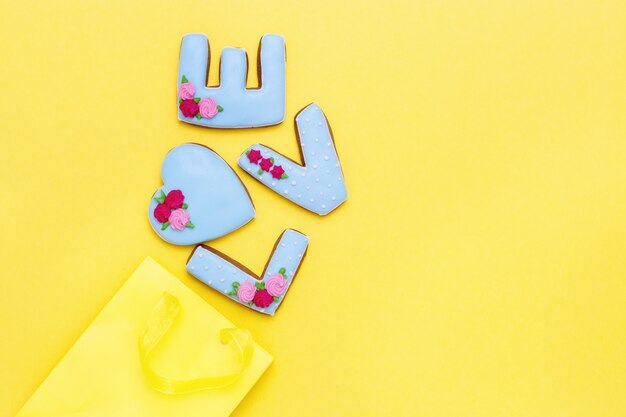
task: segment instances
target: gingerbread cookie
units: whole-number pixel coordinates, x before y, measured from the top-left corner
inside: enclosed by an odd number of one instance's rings
[[[249,147],[240,157],[238,161],[239,166],[256,179],[276,193],[308,210],[320,215],[326,215],[335,209],[347,199],[347,191],[339,159],[336,151],[332,134],[324,114],[317,104],[313,103],[303,109],[295,118],[297,138],[299,142],[301,155],[304,165],[298,163],[264,145],[258,144]]]
[[[189,143],[178,146],[170,151],[163,162],[161,175],[164,185],[157,190],[150,202],[148,210],[149,221],[154,231],[167,242],[179,245],[190,245],[212,240],[231,232],[251,221],[255,216],[255,209],[244,185],[229,165],[218,155],[206,146]]]
[[[307,250],[309,238],[303,234],[291,229],[286,229],[278,240],[262,274],[258,276],[244,266],[216,250],[204,245],[197,246],[192,253],[187,263],[187,272],[214,289],[236,301],[256,311],[266,314],[273,315],[281,304],[294,279]]]
[[[180,52],[177,103],[179,121],[207,127],[220,128],[247,128],[273,125],[283,122],[285,113],[285,82],[286,60],[284,37],[269,33],[262,37],[259,50],[258,69],[259,88],[246,89],[248,63],[245,50],[241,48],[224,48],[221,55],[220,68],[220,84],[216,87],[207,87],[207,78],[210,55],[207,37],[202,34],[189,34],[184,36]]]

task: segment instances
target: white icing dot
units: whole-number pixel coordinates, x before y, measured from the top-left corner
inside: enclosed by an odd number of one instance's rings
[[[327,155],[325,155],[324,158],[324,160],[328,161],[329,160],[329,156]]]
[[[288,165],[287,168],[290,172],[292,170],[292,166]]]
[[[262,175],[258,175],[258,178],[261,179],[262,179]]]
[[[291,183],[292,186],[295,186],[296,185],[296,181],[294,179]]]
[[[315,142],[319,142],[319,138],[315,138],[314,140]]]
[[[247,171],[250,172],[251,172],[251,168],[247,168]]]
[[[305,143],[301,143],[301,147],[305,147],[307,145]]]
[[[315,181],[316,183],[319,182],[319,178],[316,178]]]
[[[281,247],[285,247],[286,245],[283,243],[281,243]]]
[[[317,167],[317,164],[313,164],[312,168],[313,167],[315,169],[317,169],[318,165]]]
[[[222,277],[219,281],[223,283],[224,281],[225,283],[225,279],[223,278]]]
[[[331,146],[331,142],[327,142],[327,146],[330,147]]]
[[[305,190],[310,190],[310,186],[307,185],[305,188],[307,189]]]
[[[330,183],[326,186],[329,188],[333,187],[332,186]]]
[[[306,132],[304,129],[301,133],[302,135],[306,134]]]
[[[295,246],[297,246],[297,241],[294,241],[293,244]]]
[[[306,123],[309,123],[310,121],[309,117],[308,119],[307,117],[305,120]]]
[[[225,289],[223,290],[224,294],[227,294],[229,292],[227,291],[229,290]]]
[[[290,260],[294,259],[290,256],[288,258],[288,260],[292,261]]]
[[[237,270],[233,270],[232,273],[234,275],[238,274],[237,273]]]
[[[222,265],[218,265],[218,269],[222,270],[220,269],[222,269]]]
[[[205,266],[204,269],[206,271],[208,271],[209,267],[207,266]]]
[[[209,280],[208,283],[210,285],[212,285],[212,280]]]
[[[336,162],[335,167],[339,167],[339,164],[337,163]]]
[[[314,199],[312,198],[310,198],[310,202],[314,202]]]
[[[322,122],[320,121],[318,121],[317,124],[318,126],[322,126]]]
[[[331,172],[328,170],[326,170],[325,173],[328,174]]]
[[[306,173],[303,172],[301,175],[302,177],[306,177]]]
[[[313,150],[311,153],[312,156],[315,156],[316,154]]]
[[[190,268],[191,270],[195,270],[195,266],[192,265]]]
[[[198,257],[201,258],[203,257],[203,254],[201,253],[199,253]]]
[[[271,184],[272,186],[276,186],[276,182],[272,182]]]
[[[335,198],[337,197],[333,196],[332,195],[331,200],[335,201],[337,199]]]
[[[342,180],[342,178],[340,177],[338,177],[338,181],[341,182]]]
[[[327,207],[325,206],[327,205],[323,204],[320,206],[324,209]]]
[[[319,196],[321,196],[325,195],[324,194],[321,190],[319,194],[321,195]]]
[[[298,194],[297,197],[299,200],[301,198],[301,194]]]
[[[265,309],[261,309],[260,312],[264,313],[265,311]]]
[[[289,192],[286,188],[284,191],[284,194],[288,194]]]
[[[298,257],[301,258],[302,258],[302,254],[298,254]]]

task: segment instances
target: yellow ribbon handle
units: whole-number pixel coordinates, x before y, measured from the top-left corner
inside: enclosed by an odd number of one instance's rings
[[[148,320],[146,330],[139,340],[139,350],[142,366],[150,384],[154,389],[167,394],[181,394],[199,390],[225,387],[237,381],[249,364],[253,353],[253,341],[250,333],[246,330],[234,328],[225,328],[220,330],[220,341],[225,344],[230,343],[232,347],[238,351],[240,360],[238,369],[232,373],[221,375],[187,379],[175,379],[158,374],[152,367],[151,353],[174,323],[181,310],[180,302],[171,294],[165,292]]]

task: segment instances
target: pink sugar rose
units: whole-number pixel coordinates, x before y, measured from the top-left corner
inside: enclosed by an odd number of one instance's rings
[[[170,225],[172,229],[180,231],[185,229],[188,223],[190,218],[188,212],[184,209],[180,208],[171,212],[169,219]]]
[[[239,299],[242,303],[248,303],[253,301],[256,292],[256,288],[254,284],[249,281],[245,281],[238,287],[237,291],[237,295]]]
[[[204,118],[213,118],[218,112],[217,103],[211,98],[205,98],[199,101],[199,109],[200,115]]]
[[[178,89],[178,93],[179,97],[183,100],[193,99],[195,95],[195,88],[193,84],[188,82],[181,84]]]
[[[285,290],[286,286],[286,281],[282,274],[274,274],[268,278],[265,282],[265,288],[271,296],[279,296],[283,294]]]

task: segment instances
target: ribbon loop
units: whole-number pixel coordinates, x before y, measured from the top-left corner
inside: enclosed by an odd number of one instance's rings
[[[173,325],[181,310],[179,300],[165,291],[148,320],[146,330],[139,340],[139,351],[142,367],[151,386],[158,391],[168,394],[182,394],[199,390],[221,388],[229,385],[237,381],[250,363],[253,353],[253,340],[251,335],[247,330],[234,328],[225,328],[220,330],[220,341],[225,344],[230,344],[239,354],[239,365],[237,371],[227,374],[186,379],[179,379],[161,375],[153,369],[151,357],[151,353]]]

